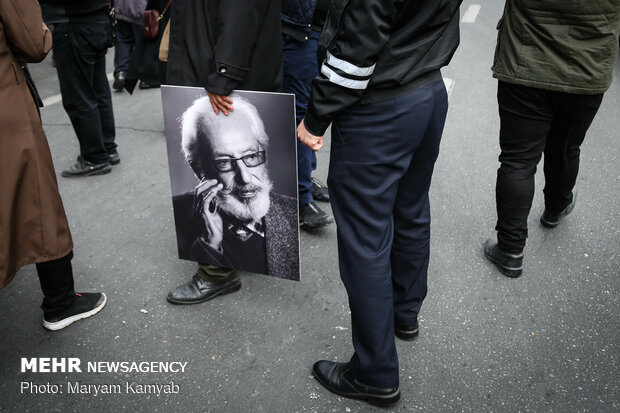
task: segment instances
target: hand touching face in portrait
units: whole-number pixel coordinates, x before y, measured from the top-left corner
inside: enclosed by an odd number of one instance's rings
[[[221,251],[223,235],[223,226],[222,219],[217,209],[216,194],[223,188],[223,184],[214,179],[202,179],[200,183],[196,186],[194,193],[194,213],[201,218],[201,221],[204,225],[204,230],[202,232],[204,241],[212,248],[216,250]]]
[[[207,99],[201,98],[183,114],[182,123],[183,147],[186,159],[199,181],[194,190],[194,211],[195,221],[201,227],[196,229],[200,235],[200,242],[223,254],[223,241],[226,236],[231,235],[230,229],[242,225],[249,225],[252,229],[259,225],[269,210],[272,185],[267,168],[268,139],[261,120],[255,108],[248,102],[241,100],[237,110],[226,115],[223,110],[217,111]]]

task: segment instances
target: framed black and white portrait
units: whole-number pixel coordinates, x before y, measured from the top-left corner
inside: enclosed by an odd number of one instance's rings
[[[299,281],[299,243],[297,169],[294,94],[236,91],[231,94],[234,110],[227,115],[221,112],[216,114],[204,88],[162,86],[162,93],[165,128],[179,258]]]

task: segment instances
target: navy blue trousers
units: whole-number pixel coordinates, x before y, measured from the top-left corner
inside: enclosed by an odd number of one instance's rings
[[[122,20],[117,20],[116,27],[116,38],[117,42],[114,53],[114,73],[128,70],[130,60],[134,47],[136,38],[142,35],[142,26]]]
[[[283,75],[283,92],[295,94],[296,108],[296,124],[298,125],[304,117],[307,109],[312,80],[318,76],[317,52],[319,32],[312,30],[306,43],[300,42],[287,35],[282,35],[284,64]],[[297,139],[298,177],[299,204],[303,205],[313,202],[312,189],[312,172],[316,167],[316,153]]]
[[[352,321],[352,339],[355,352],[350,361],[350,368],[357,379],[365,384],[382,387],[398,387],[398,362],[394,334],[394,321],[411,326],[415,321],[427,291],[427,272],[429,260],[430,225],[430,209],[428,193],[448,107],[447,96],[443,82],[439,80],[423,88],[392,100],[366,105],[356,105],[338,116],[332,126],[332,138],[328,181],[331,203],[337,225],[340,274],[348,294]]]

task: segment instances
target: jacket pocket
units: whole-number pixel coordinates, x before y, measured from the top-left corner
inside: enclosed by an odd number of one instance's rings
[[[339,127],[339,123],[342,122],[342,119],[335,118],[331,125],[331,133],[332,139],[341,144],[345,144],[349,142],[351,139],[350,140],[350,135],[345,135],[341,132],[341,128]]]
[[[502,31],[504,23],[504,16],[502,16],[498,22],[496,28],[497,33],[497,37],[494,55],[492,68],[493,70],[496,66],[498,62],[499,56],[500,51],[501,53],[500,45],[501,41]]]

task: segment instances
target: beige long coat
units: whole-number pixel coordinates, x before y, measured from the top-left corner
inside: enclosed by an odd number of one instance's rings
[[[72,239],[59,192],[55,173],[48,144],[42,126],[40,114],[26,83],[20,63],[29,62],[40,62],[51,48],[51,35],[42,22],[40,7],[36,0],[0,0],[0,290],[10,282],[19,268],[27,264],[47,261],[63,257],[72,250]]]

